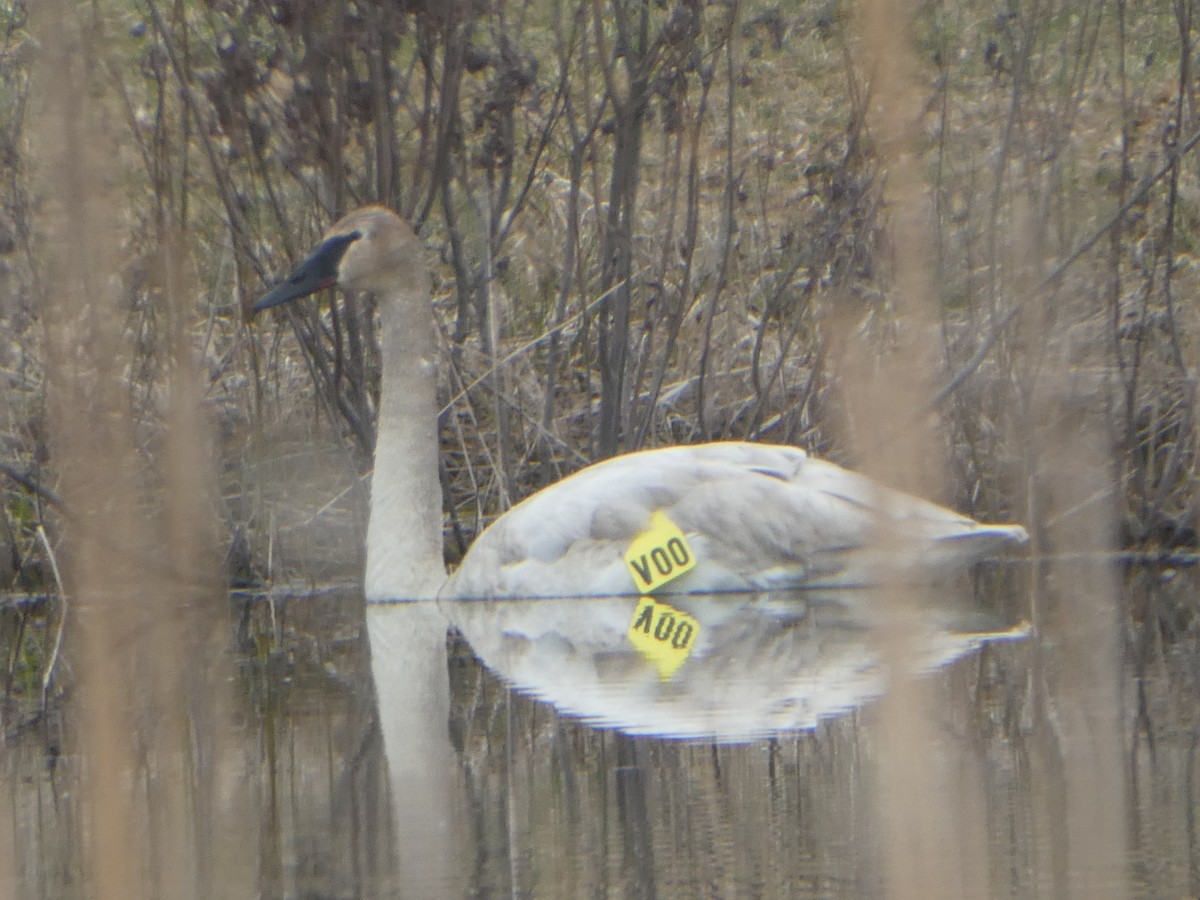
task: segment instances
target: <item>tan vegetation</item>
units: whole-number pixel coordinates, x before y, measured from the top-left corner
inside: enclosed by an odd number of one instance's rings
[[[429,245],[444,336],[446,522],[453,557],[491,516],[541,484],[598,457],[644,445],[737,437],[793,442],[851,464],[879,455],[904,435],[880,433],[845,393],[851,368],[869,385],[894,378],[897,347],[934,346],[938,372],[923,375],[908,422],[931,424],[949,468],[932,463],[943,498],[982,518],[1029,520],[1048,543],[1038,495],[1049,439],[1071,421],[1102,433],[1110,468],[1072,517],[1115,508],[1124,546],[1158,549],[1196,541],[1196,276],[1190,225],[1200,216],[1189,56],[1191,6],[1052,4],[1000,14],[981,4],[922,5],[910,27],[916,69],[903,86],[920,116],[901,124],[916,143],[910,171],[924,178],[916,216],[899,217],[887,187],[902,157],[881,133],[879,71],[850,6],[798,2],[569,4],[222,2],[169,5],[153,0],[92,7],[91,21],[124,199],[109,212],[123,263],[102,276],[116,291],[136,454],[154,461],[169,438],[175,374],[195,365],[220,471],[220,543],[234,581],[295,574],[315,581],[356,577],[377,376],[371,297],[250,324],[246,308],[346,208],[377,200],[407,213]],[[44,49],[19,2],[5,7],[0,55],[0,216],[4,498],[0,568],[6,588],[38,589],[48,582],[37,526],[61,535],[55,504],[63,475],[46,440],[45,314],[51,220],[29,139],[40,86],[29,75]],[[898,252],[927,247],[929,319],[906,318],[897,302]],[[195,284],[183,310],[188,340],[172,337],[171,284]],[[150,476],[138,502],[159,507],[164,477]],[[897,224],[927,230],[920,242],[896,233]]]
[[[0,6],[0,591],[21,595],[3,607],[7,695],[44,711],[66,612],[27,594],[70,596],[79,705],[67,734],[85,820],[69,870],[103,896],[204,894],[206,877],[244,884],[277,861],[217,825],[258,815],[236,781],[243,745],[220,731],[239,715],[264,720],[263,753],[274,763],[268,690],[243,677],[244,698],[230,699],[222,665],[202,666],[226,648],[218,557],[230,582],[357,579],[378,376],[373,298],[355,297],[249,323],[247,309],[342,211],[376,201],[406,213],[428,244],[442,335],[444,477],[450,557],[506,505],[591,459],[646,445],[740,437],[793,443],[920,488],[983,519],[1028,522],[1040,552],[1171,551],[1197,542],[1195,223],[1200,219],[1192,3],[923,4],[897,24],[882,6],[789,0],[552,3],[100,0],[92,4],[15,0]],[[1068,844],[1077,857],[1122,858],[1115,686],[1120,625],[1110,569],[1078,561],[1052,573],[1079,590],[1033,611],[1061,673],[1031,650],[1030,678],[1062,681],[1065,712],[1029,712],[1055,761],[1095,742],[1104,748],[1070,770]],[[902,840],[942,838],[979,812],[937,809],[929,724],[913,713],[937,706],[910,683],[880,707],[894,859],[888,883],[922,897],[925,855],[904,856]],[[358,609],[283,627],[267,604],[249,608],[238,636],[263,668],[336,669],[339,640],[360,650]],[[1144,647],[1196,631],[1194,597],[1180,589],[1170,615],[1132,608]],[[1149,738],[1156,697],[1139,684],[1139,725]],[[981,877],[978,858],[961,854],[962,878]]]

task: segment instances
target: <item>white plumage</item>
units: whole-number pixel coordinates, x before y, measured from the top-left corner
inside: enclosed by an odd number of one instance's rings
[[[1025,540],[1020,526],[983,525],[943,507],[882,486],[861,475],[811,457],[794,447],[739,442],[723,442],[632,453],[593,465],[532,496],[506,513],[481,535],[441,593],[452,598],[537,597],[629,594],[635,587],[623,556],[631,541],[648,527],[652,512],[660,509],[684,532],[697,560],[696,567],[663,587],[665,593],[737,591],[860,585],[882,576],[881,565],[899,566],[907,572],[918,564],[926,573],[982,558],[1006,543]]]

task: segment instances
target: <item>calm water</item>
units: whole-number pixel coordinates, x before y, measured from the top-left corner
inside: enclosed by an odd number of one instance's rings
[[[1200,894],[1196,821],[1200,667],[1193,581],[1143,570],[1120,575],[1122,595],[1095,577],[1101,565],[1084,560],[1042,574],[1025,567],[991,571],[969,585],[890,596],[880,617],[881,597],[864,593],[691,599],[651,608],[632,599],[371,608],[351,594],[231,598],[232,614],[202,658],[211,671],[189,683],[223,700],[185,713],[181,742],[160,741],[161,722],[140,721],[128,766],[87,773],[73,747],[72,674],[53,713],[24,728],[12,713],[2,772],[4,812],[0,835],[0,897],[92,897],[86,851],[95,824],[81,810],[88,777],[127,784],[140,848],[135,875],[146,896],[277,897],[932,897],[1186,897]]]

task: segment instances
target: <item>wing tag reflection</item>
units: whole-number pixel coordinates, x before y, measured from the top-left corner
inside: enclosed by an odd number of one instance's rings
[[[847,714],[881,695],[889,682],[880,650],[889,633],[896,598],[883,591],[793,591],[752,594],[679,594],[668,599],[641,597],[632,611],[629,597],[445,602],[440,605],[483,664],[511,687],[547,702],[561,713],[629,734],[733,742],[753,741],[782,732],[815,728],[823,720]],[[1028,626],[1013,627],[982,605],[969,580],[924,588],[904,601],[920,611],[905,659],[891,661],[912,673],[928,673],[993,642],[1019,641],[1028,634]],[[1012,578],[999,577],[998,594],[1011,589]]]
[[[699,635],[700,627],[696,619],[682,611],[649,597],[643,597],[638,602],[628,629],[629,640],[639,653],[656,667],[661,679],[669,680],[687,660],[696,644]]]

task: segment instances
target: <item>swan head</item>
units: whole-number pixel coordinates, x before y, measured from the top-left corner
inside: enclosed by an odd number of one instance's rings
[[[370,292],[380,295],[393,293],[407,285],[428,290],[428,279],[422,244],[409,225],[393,212],[381,206],[370,206],[353,211],[330,227],[309,254],[284,281],[259,299],[252,308],[256,312],[300,298],[337,284],[351,292]]]

